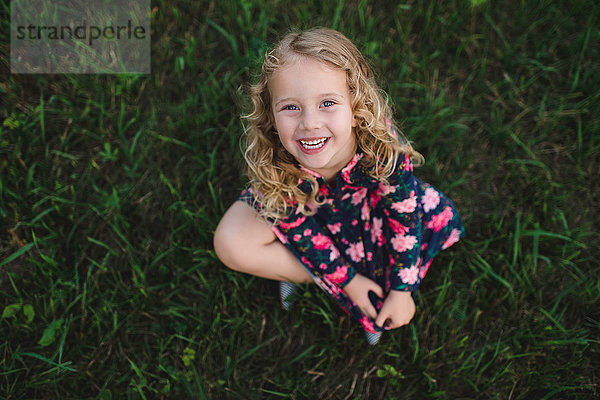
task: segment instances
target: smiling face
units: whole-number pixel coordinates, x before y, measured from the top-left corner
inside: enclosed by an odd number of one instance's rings
[[[335,176],[354,156],[356,149],[356,142],[353,131],[356,123],[351,106],[351,96],[346,80],[345,72],[310,58],[302,57],[289,62],[274,72],[269,83],[275,129],[283,146],[301,165],[322,175],[328,183],[333,183]]]

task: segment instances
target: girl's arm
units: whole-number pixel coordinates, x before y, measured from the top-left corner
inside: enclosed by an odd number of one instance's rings
[[[234,270],[269,279],[297,282],[311,282],[312,280],[304,268],[296,258],[277,238],[268,223],[262,219],[250,205],[241,201],[236,201],[227,211],[217,226],[213,241],[216,254],[225,265]]]

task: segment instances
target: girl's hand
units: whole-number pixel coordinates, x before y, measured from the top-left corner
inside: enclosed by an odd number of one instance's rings
[[[394,329],[404,325],[408,324],[415,314],[415,304],[410,292],[391,290],[384,302],[384,303],[380,311],[375,320],[376,325],[389,329]]]
[[[369,291],[372,291],[381,298],[385,297],[383,289],[376,283],[372,280],[362,275],[357,273],[349,283],[343,288],[348,297],[361,309],[361,311],[374,320],[377,316],[377,312],[370,300],[368,295]],[[414,303],[413,308],[414,310]]]

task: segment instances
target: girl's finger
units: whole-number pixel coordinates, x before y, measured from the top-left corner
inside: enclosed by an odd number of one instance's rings
[[[389,320],[388,329],[395,329],[401,326],[401,324],[397,323],[395,320],[391,319]]]
[[[375,322],[375,324],[381,327],[384,327],[385,322],[390,318],[389,313],[385,310],[385,306],[384,306],[376,317]]]
[[[372,284],[370,288],[370,290],[374,292],[377,296],[381,298],[385,298],[385,295],[383,290],[380,285],[371,280]]]
[[[372,319],[374,319],[377,317],[377,313],[376,310],[373,305],[369,303],[365,308],[367,308],[363,311]]]

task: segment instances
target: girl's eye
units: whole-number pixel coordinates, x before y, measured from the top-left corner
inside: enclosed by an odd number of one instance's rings
[[[335,104],[333,101],[327,100],[323,102],[323,106],[326,107],[330,107]]]
[[[294,105],[287,105],[282,108],[284,110],[298,110],[298,107]]]

